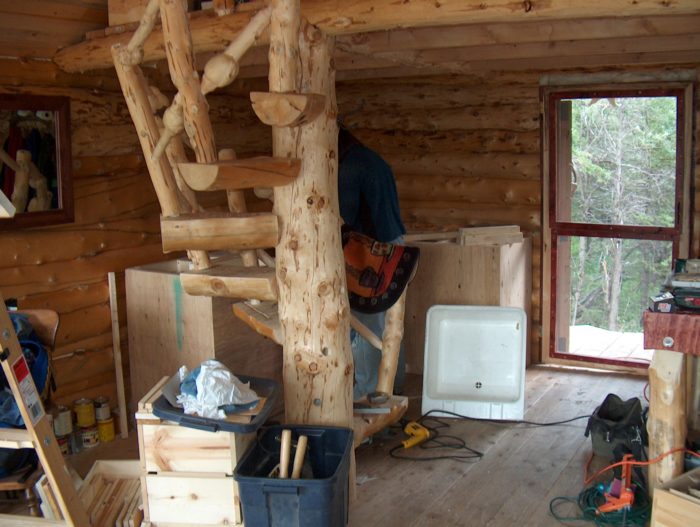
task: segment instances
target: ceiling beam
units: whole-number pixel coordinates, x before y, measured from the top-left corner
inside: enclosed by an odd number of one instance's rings
[[[607,18],[641,17],[663,15],[700,15],[700,3],[696,0],[676,0],[672,2],[653,0],[621,0],[613,3],[608,0],[493,0],[486,3],[481,0],[415,0],[398,3],[394,0],[360,0],[350,3],[339,0],[302,0],[302,12],[306,18],[329,34],[338,35],[361,33],[399,28],[435,26],[452,26],[462,24],[541,21],[560,19]],[[254,12],[236,12],[220,16],[212,12],[210,16],[199,16],[191,20],[191,31],[196,53],[223,50],[247,24]],[[60,51],[55,57],[56,63],[65,71],[84,71],[112,67],[110,49],[113,44],[127,42],[133,32],[125,32],[83,42]],[[161,60],[165,55],[161,28],[156,28],[145,42],[145,61]]]

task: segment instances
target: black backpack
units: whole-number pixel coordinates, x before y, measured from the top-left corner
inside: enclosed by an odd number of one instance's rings
[[[637,460],[641,460],[644,452],[644,448],[648,443],[648,437],[646,429],[646,413],[642,408],[641,402],[637,397],[624,401],[618,396],[614,394],[608,394],[601,405],[596,409],[589,419],[585,434],[586,438],[591,435],[594,454],[608,460],[612,460],[615,456],[614,452],[621,447],[632,453]]]

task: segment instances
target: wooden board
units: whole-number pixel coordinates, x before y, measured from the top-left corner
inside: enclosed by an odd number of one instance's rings
[[[430,243],[419,243],[415,244],[421,251],[419,266],[415,278],[408,287],[405,321],[405,342],[407,368],[412,372],[423,372],[426,313],[431,306],[439,304],[454,305],[473,305],[522,307],[530,319],[529,301],[530,297],[530,258],[529,239],[525,242],[503,246],[462,246],[454,244]]]
[[[173,261],[128,269],[126,273],[132,401],[137,401],[164,376],[171,377],[182,364],[192,369],[206,359],[216,358],[224,363],[233,373],[277,380],[281,380],[281,354],[277,345],[268,340],[262,338],[232,314],[229,299],[194,296],[187,295],[179,284],[178,261]]]
[[[241,523],[240,513],[236,504],[237,488],[234,479],[223,475],[203,474],[189,474],[185,475],[169,473],[170,474],[147,475],[142,478],[148,497],[148,516],[146,520],[156,524],[163,522],[177,523],[191,525],[236,525]]]
[[[146,471],[151,472],[208,472],[232,475],[236,465],[255,436],[255,434],[234,434],[227,432],[207,432],[186,427],[167,422],[158,424],[139,424],[144,451],[142,455]]]
[[[700,355],[700,314],[664,313],[645,311],[643,315],[644,337],[644,349],[668,349],[692,355]]]

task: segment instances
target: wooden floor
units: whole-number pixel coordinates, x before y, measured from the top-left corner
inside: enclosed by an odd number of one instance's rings
[[[499,426],[487,423],[450,420],[451,427],[448,433],[462,437],[469,446],[485,454],[479,462],[467,464],[454,461],[418,462],[395,460],[387,452],[405,436],[387,437],[357,451],[358,499],[351,508],[350,527],[434,526],[487,527],[525,526],[534,527],[561,526],[549,513],[549,501],[556,496],[576,496],[582,488],[583,468],[591,452],[591,439],[584,437],[586,419],[572,425],[552,427]],[[538,422],[555,421],[593,412],[608,393],[616,393],[624,399],[638,396],[642,401],[646,377],[534,368],[527,371],[525,419]],[[411,399],[413,416],[419,415],[420,397]],[[419,387],[413,387],[411,395],[420,395]],[[435,451],[419,453],[433,455]]]
[[[549,515],[549,502],[553,497],[562,495],[575,496],[582,488],[583,467],[591,451],[591,440],[584,437],[585,419],[572,425],[553,427],[520,427],[451,420],[449,433],[463,438],[469,446],[485,454],[480,461],[468,464],[446,460],[431,462],[401,461],[389,457],[388,451],[405,437],[399,430],[390,430],[376,436],[372,444],[359,447],[357,453],[357,500],[350,506],[350,527],[402,527],[419,526],[502,527],[515,526],[544,527],[561,525]],[[646,378],[619,374],[588,373],[571,369],[553,369],[538,367],[527,371],[526,392],[526,419],[540,422],[561,420],[593,412],[608,393],[616,393],[624,399],[642,396]],[[126,459],[139,457],[135,430],[127,440],[118,440],[70,457],[70,464],[84,477],[95,459]],[[412,397],[408,417],[417,418],[420,411],[420,376],[409,376],[406,395]],[[9,512],[0,503],[0,512]]]

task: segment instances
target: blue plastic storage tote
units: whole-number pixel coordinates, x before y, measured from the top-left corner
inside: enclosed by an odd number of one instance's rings
[[[348,520],[349,474],[350,457],[353,441],[352,430],[344,428],[298,425],[273,426],[262,432],[253,448],[249,450],[239,462],[234,472],[234,478],[238,482],[244,523],[248,527],[340,527],[346,525]],[[282,429],[291,429],[294,446],[300,434],[308,437],[307,460],[314,479],[280,479],[267,477],[279,462],[280,438]],[[294,460],[295,450],[293,446],[290,459]]]

